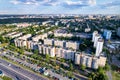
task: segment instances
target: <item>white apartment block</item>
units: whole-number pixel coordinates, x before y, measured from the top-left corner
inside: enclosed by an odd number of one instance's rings
[[[18,33],[16,32],[13,32],[9,33],[3,37],[8,37],[12,35]]]
[[[68,59],[74,61],[74,58],[75,52],[71,50],[63,49],[63,52],[60,54],[62,54],[61,58]]]
[[[91,56],[82,54],[81,57],[81,64],[87,67],[91,68],[92,58]]]
[[[66,47],[66,41],[55,40],[54,42],[54,46],[56,46],[64,48]]]
[[[39,53],[42,54],[43,54],[43,46],[44,45],[40,44],[38,46]]]
[[[75,56],[75,64],[79,65],[80,63],[80,54],[76,53]]]
[[[31,49],[34,50],[38,48],[38,43],[34,41],[27,41],[27,47],[26,45],[27,49]]]
[[[56,47],[55,49],[56,57],[60,57],[59,58],[61,57],[63,52],[63,48]]]
[[[90,66],[94,69],[98,69],[99,65],[98,64],[98,58],[94,57],[92,60],[92,66]]]
[[[57,47],[48,46],[44,45],[38,45],[39,52],[41,55],[41,53],[45,55],[45,54],[49,54],[51,57],[55,57],[55,56],[60,58],[69,59],[73,61],[74,61],[74,57],[75,51],[70,50]]]
[[[48,45],[53,46],[54,44],[54,39],[44,39],[44,45]]]
[[[18,38],[19,39],[26,40],[32,36],[31,34],[27,34],[25,35]]]
[[[25,40],[19,39],[15,39],[14,42],[15,42],[15,46],[20,47],[26,47],[27,45],[27,41]]]
[[[92,35],[92,42],[96,41],[95,40],[95,37],[98,33],[98,31],[94,31]]]
[[[106,63],[106,57],[101,56],[97,57],[92,57],[94,56],[83,53],[77,54],[79,53],[75,53],[75,60],[74,61],[76,65],[83,65],[89,68],[91,68],[96,69],[100,66],[104,67]]]
[[[66,48],[71,48],[76,50],[79,49],[79,43],[77,42],[68,41],[67,43],[66,41]]]
[[[20,36],[24,34],[21,32],[11,32],[13,33],[8,33],[8,34],[3,37],[6,37],[15,38]]]
[[[43,46],[43,54],[49,54],[51,58],[52,57],[55,57],[55,48],[50,46]]]
[[[96,57],[100,56],[101,51],[102,52],[104,40],[101,38],[99,38],[97,42],[96,51],[95,56],[98,56]]]
[[[26,34],[28,35],[25,35],[21,37],[17,38],[14,40],[15,44],[15,46],[20,47],[27,47],[27,39],[31,37],[31,34]]]
[[[98,34],[96,34],[94,40],[94,47],[96,48],[98,40],[101,36]]]
[[[98,59],[99,66],[100,66],[104,67],[106,63],[106,57],[100,56]]]
[[[38,42],[41,38],[43,41],[43,39],[47,38],[48,34],[46,32],[45,34],[37,35],[33,37],[32,36],[32,40]]]
[[[27,23],[19,23],[15,25],[18,27],[27,27],[32,25],[28,23]]]
[[[24,34],[22,32],[18,32],[20,33],[17,33],[13,35],[9,36],[12,38],[15,38],[20,36]]]
[[[59,33],[55,32],[54,35],[56,37],[73,37],[74,35],[70,33]]]

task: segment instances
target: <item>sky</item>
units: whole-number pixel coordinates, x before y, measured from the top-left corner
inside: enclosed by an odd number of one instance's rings
[[[0,14],[120,14],[120,0],[0,0]]]

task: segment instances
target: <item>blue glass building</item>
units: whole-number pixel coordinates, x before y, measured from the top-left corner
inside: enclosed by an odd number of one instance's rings
[[[103,37],[107,40],[111,39],[112,32],[109,30],[104,30],[103,35]]]

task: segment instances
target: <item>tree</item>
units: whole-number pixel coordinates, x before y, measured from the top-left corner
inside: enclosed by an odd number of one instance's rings
[[[70,67],[71,72],[73,69],[73,64],[71,62]]]
[[[67,71],[67,76],[71,78],[74,77],[72,72],[70,70],[68,73]]]
[[[5,40],[0,34],[0,42],[3,42],[1,43],[5,42]]]
[[[98,73],[104,73],[104,71],[102,67],[98,67]]]
[[[36,48],[34,51],[34,54],[38,54],[39,52],[38,48],[37,50]]]
[[[109,69],[110,71],[110,67],[109,64],[106,64],[104,68],[104,69],[108,71]]]
[[[82,65],[81,64],[81,69],[84,70],[86,69],[86,66]]]
[[[46,62],[49,62],[50,58],[49,54],[46,54],[45,56],[46,58]]]

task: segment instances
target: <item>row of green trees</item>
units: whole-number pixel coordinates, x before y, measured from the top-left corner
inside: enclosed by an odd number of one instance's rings
[[[108,80],[108,77],[107,77],[105,72],[103,68],[101,67],[100,66],[96,72],[94,72],[90,73],[89,76],[89,80]]]

